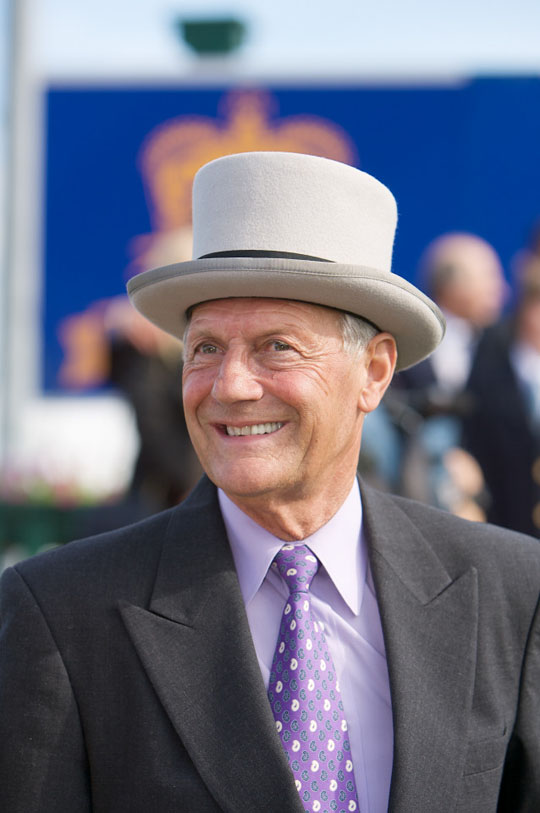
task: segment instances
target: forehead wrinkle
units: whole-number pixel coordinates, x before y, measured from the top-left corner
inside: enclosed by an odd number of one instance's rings
[[[291,330],[297,336],[299,329],[304,335],[308,333],[319,339],[337,338],[342,339],[342,334],[338,311],[322,306],[292,300],[241,298],[227,300],[216,300],[196,306],[186,329],[185,338],[189,336],[191,327],[198,322],[197,335],[205,334],[218,336],[222,326],[233,330],[232,336],[243,332],[252,333],[261,338]],[[215,313],[204,312],[215,307]],[[249,310],[244,303],[250,302]],[[254,321],[256,330],[251,330]],[[267,328],[264,322],[271,322]]]

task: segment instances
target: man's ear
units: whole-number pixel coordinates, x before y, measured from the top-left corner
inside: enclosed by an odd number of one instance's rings
[[[364,354],[365,380],[359,398],[359,406],[362,412],[367,413],[373,411],[379,404],[392,379],[397,360],[397,349],[395,339],[388,332],[381,332],[371,339]]]

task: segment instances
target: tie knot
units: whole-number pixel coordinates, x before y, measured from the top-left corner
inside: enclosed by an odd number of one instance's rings
[[[313,578],[318,570],[319,562],[316,557],[306,545],[293,546],[291,543],[283,546],[276,556],[273,562],[273,567],[277,568],[280,574],[286,583],[290,593],[301,592],[308,592]]]

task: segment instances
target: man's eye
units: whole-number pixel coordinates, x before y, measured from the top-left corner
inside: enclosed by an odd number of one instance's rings
[[[272,342],[273,349],[281,352],[286,351],[292,349],[290,345],[284,342],[277,340],[276,340]]]
[[[204,354],[213,354],[217,352],[217,349],[215,345],[209,343],[205,343],[200,345],[196,348],[196,352]]]

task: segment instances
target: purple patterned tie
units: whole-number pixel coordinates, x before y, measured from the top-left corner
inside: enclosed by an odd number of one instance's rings
[[[271,670],[268,695],[282,742],[295,778],[297,788],[306,813],[347,813],[358,810],[358,800],[343,705],[332,659],[326,643],[323,624],[314,620],[311,612],[309,588],[320,564],[307,546],[283,545],[272,564],[286,582],[290,595],[283,612],[279,636]]]

